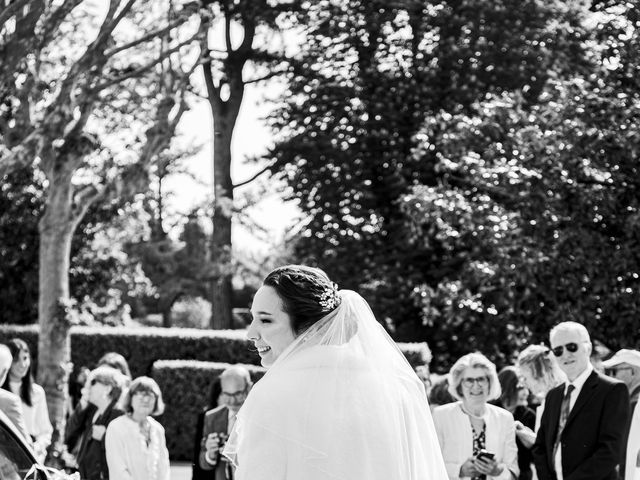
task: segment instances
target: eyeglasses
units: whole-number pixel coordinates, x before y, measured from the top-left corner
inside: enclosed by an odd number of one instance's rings
[[[481,377],[477,377],[475,378],[471,377],[463,378],[461,382],[465,387],[471,388],[477,383],[480,387],[484,387],[488,386],[489,382],[489,378],[487,376],[483,376]]]
[[[238,402],[243,400],[246,395],[247,391],[246,387],[245,389],[239,391],[233,392],[228,392],[222,391],[219,396],[225,396],[231,398],[235,401]]]
[[[131,396],[146,399],[155,400],[156,396],[153,392],[143,391],[137,391]]]
[[[551,348],[551,350],[556,357],[561,357],[564,352],[565,347],[567,351],[571,353],[575,353],[578,349],[579,345],[577,344],[579,343],[571,342],[563,346],[556,346],[558,347]]]

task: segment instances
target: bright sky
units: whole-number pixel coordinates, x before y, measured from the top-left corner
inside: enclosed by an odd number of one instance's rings
[[[200,185],[186,175],[175,176],[166,182],[166,187],[172,194],[170,201],[172,206],[177,212],[186,214],[196,205],[205,200],[212,191],[213,176],[212,151],[212,120],[209,107],[205,100],[200,100],[191,111],[186,113],[179,126],[179,130],[186,142],[203,145],[202,150],[195,156],[187,161],[188,168],[204,185]],[[263,164],[246,163],[244,158],[264,154],[269,146],[273,143],[270,130],[262,119],[271,112],[272,107],[264,101],[265,91],[271,96],[277,94],[277,87],[256,85],[247,86],[232,143],[232,178],[234,183],[239,183],[251,177],[262,168]],[[268,231],[266,242],[262,232],[255,233],[236,223],[232,231],[232,240],[235,248],[264,255],[268,254],[271,244],[278,242],[290,228],[299,211],[291,202],[284,203],[280,192],[284,186],[268,181],[270,194],[261,197],[259,202],[248,210],[249,216]],[[250,184],[236,191],[236,199],[242,192],[255,191],[257,187]],[[268,173],[260,178],[269,179]]]

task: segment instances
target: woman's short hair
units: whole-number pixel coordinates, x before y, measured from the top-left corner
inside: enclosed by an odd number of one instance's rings
[[[116,352],[107,352],[100,358],[98,362],[98,366],[105,365],[109,366],[118,370],[124,375],[130,379],[131,379],[131,375],[129,367],[127,362],[123,355]]]
[[[19,395],[22,401],[28,406],[32,406],[32,391],[33,387],[32,364],[31,362],[22,380],[21,378]],[[6,344],[12,356],[14,362],[18,361],[20,353],[24,352],[28,354],[29,358],[32,362],[32,358],[28,344],[20,338],[11,338]],[[11,391],[9,386],[10,378],[8,374],[2,387],[5,390]]]
[[[152,378],[145,376],[141,376],[132,381],[127,391],[123,397],[120,404],[121,409],[128,413],[133,413],[132,402],[132,397],[138,393],[149,393],[155,395],[155,403],[153,411],[151,413],[152,416],[160,415],[164,412],[165,406],[160,388],[156,382]]]
[[[563,378],[564,374],[561,370],[553,357],[549,348],[543,345],[530,345],[519,354],[516,362],[516,366],[518,370],[528,369],[533,379],[538,382],[548,391],[563,382]]]
[[[520,389],[521,390],[525,388],[521,382],[517,371],[514,366],[507,366],[500,370],[498,377],[501,388],[500,402],[503,407],[507,407],[515,405],[518,403]]]
[[[264,286],[274,288],[282,302],[284,312],[288,314],[291,320],[291,326],[294,333],[298,336],[319,320],[337,308],[340,303],[337,287],[321,269],[299,265],[287,265],[276,269],[269,273],[263,282]]]
[[[449,393],[458,400],[463,400],[461,385],[464,373],[467,369],[474,368],[480,368],[486,370],[489,383],[489,394],[487,400],[493,400],[499,398],[501,393],[501,389],[495,366],[486,356],[478,352],[474,352],[463,356],[455,362],[449,373]]]
[[[111,390],[109,394],[109,398],[114,401],[119,399],[126,385],[127,379],[120,371],[112,367],[105,365],[97,367],[89,373],[87,381],[92,385],[97,382],[111,387]]]

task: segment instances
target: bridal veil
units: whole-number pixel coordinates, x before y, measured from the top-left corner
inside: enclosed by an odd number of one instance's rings
[[[223,453],[237,466],[236,480],[446,480],[447,476],[423,385],[399,349],[377,321],[365,300],[355,292],[342,290],[339,294],[341,301],[339,307],[316,323],[294,341],[277,359],[262,379],[256,383],[239,413],[232,433]]]

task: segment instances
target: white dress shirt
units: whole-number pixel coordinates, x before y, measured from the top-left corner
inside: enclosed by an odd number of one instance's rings
[[[574,386],[574,389],[571,394],[569,405],[569,415],[573,408],[578,397],[586,381],[593,371],[594,370],[591,364],[589,363],[584,371],[572,382],[566,382],[564,386],[563,395],[564,396],[570,384]],[[563,480],[562,465],[562,446],[560,442],[554,459],[554,463],[557,479],[558,480]]]

